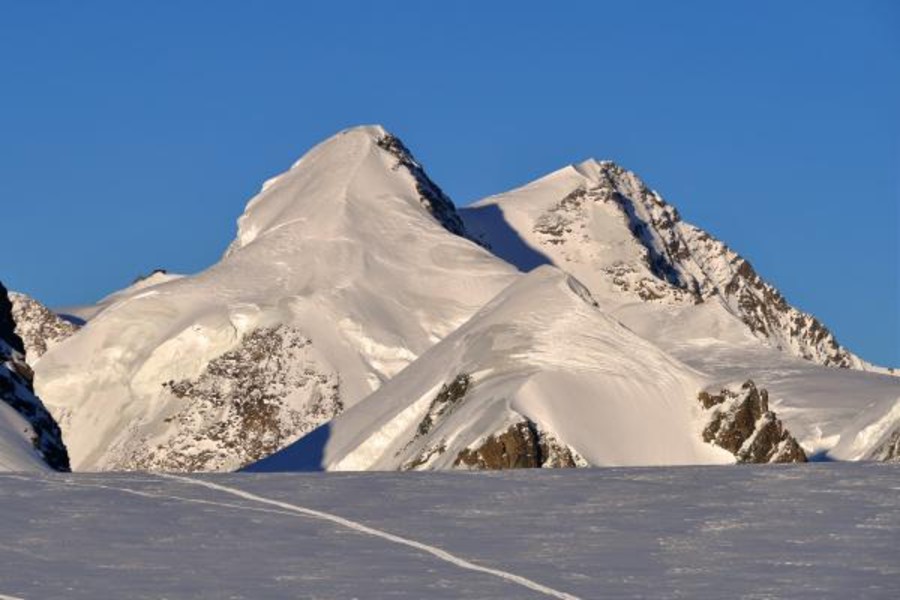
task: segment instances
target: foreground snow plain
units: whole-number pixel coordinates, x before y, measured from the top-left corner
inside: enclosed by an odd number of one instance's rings
[[[867,462],[783,466],[631,468],[465,473],[232,474],[183,477],[142,474],[0,474],[0,505],[10,518],[0,519],[0,598],[593,598],[900,598],[900,466]]]

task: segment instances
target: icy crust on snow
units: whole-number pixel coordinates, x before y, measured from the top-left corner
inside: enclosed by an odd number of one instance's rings
[[[137,284],[102,307],[79,333],[51,349],[36,366],[38,392],[61,423],[75,469],[90,470],[187,465],[193,468],[229,469],[255,457],[232,445],[244,425],[237,402],[226,400],[228,418],[212,400],[246,384],[240,372],[255,372],[258,357],[242,348],[258,332],[283,326],[310,343],[307,349],[291,359],[285,385],[295,392],[262,390],[280,397],[277,424],[260,448],[286,443],[318,423],[336,407],[353,405],[458,326],[518,276],[516,270],[472,242],[449,232],[423,203],[418,180],[378,143],[387,133],[379,126],[350,129],[316,146],[289,170],[268,183],[240,217],[237,238],[221,262],[196,275]],[[216,359],[231,363],[230,351],[248,361],[231,369],[235,377],[209,372]],[[320,410],[318,401],[339,378],[339,394]],[[227,432],[213,433],[218,418],[224,418]],[[297,421],[296,407],[309,411]],[[190,387],[191,393],[179,397],[178,390]],[[197,415],[187,408],[199,402]]]
[[[461,328],[445,338],[371,396],[290,447],[250,468],[263,471],[308,468],[335,470],[371,470],[477,468],[514,460],[509,448],[519,448],[526,464],[505,466],[545,466],[734,463],[734,456],[701,440],[701,408],[695,399],[705,380],[701,374],[670,357],[602,312],[580,284],[558,269],[547,266],[531,272],[498,295]],[[310,465],[309,456],[320,456],[319,465]],[[486,447],[496,459],[486,459]]]
[[[862,369],[871,367],[838,344],[834,337],[817,319],[790,306],[776,289],[761,279],[747,261],[706,232],[683,221],[675,208],[646,186],[636,175],[610,162],[589,160],[560,170],[516,190],[486,199],[463,210],[461,214],[473,235],[489,244],[496,253],[517,265],[529,267],[538,262],[550,262],[574,274],[590,288],[604,307],[610,308],[630,302],[678,304],[714,303],[740,320],[755,336],[793,355],[824,365]]]

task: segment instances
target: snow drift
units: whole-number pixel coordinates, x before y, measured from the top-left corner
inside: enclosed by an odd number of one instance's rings
[[[467,323],[439,343],[375,393],[297,444],[253,466],[250,470],[278,470],[301,466],[332,470],[484,468],[523,466],[688,464],[733,462],[734,456],[701,440],[701,411],[696,399],[705,377],[638,336],[601,311],[587,289],[574,278],[551,266],[538,268],[502,292]],[[311,465],[309,458],[321,456],[320,465]]]

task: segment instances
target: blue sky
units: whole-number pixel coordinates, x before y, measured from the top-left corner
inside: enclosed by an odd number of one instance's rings
[[[0,279],[55,306],[90,301],[129,283],[137,275],[157,267],[193,273],[216,261],[235,232],[234,221],[264,179],[284,169],[314,143],[349,125],[378,122],[402,137],[458,205],[514,187],[571,162],[589,157],[612,159],[637,172],[692,221],[719,236],[747,258],[795,304],[821,317],[845,344],[871,361],[900,365],[898,210],[900,199],[900,3],[892,2],[369,2],[92,2],[0,0],[0,194],[4,255]]]

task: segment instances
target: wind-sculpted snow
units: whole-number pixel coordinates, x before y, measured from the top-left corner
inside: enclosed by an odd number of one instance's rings
[[[112,293],[92,304],[85,305],[67,306],[57,310],[58,314],[80,326],[93,319],[107,308],[116,304],[123,302],[131,297],[140,295],[150,291],[155,286],[179,279],[184,275],[170,273],[164,269],[156,269],[149,274],[137,277],[130,285]]]
[[[312,434],[283,451],[250,467],[254,470],[291,470],[310,466],[303,456],[322,455],[320,468],[332,470],[490,468],[596,465],[723,463],[735,461],[730,453],[704,442],[701,436],[701,408],[695,397],[704,384],[703,375],[673,359],[602,312],[581,284],[555,267],[541,267],[511,285],[459,329],[432,348],[376,392],[329,423],[326,436]]]
[[[284,445],[343,408],[359,401],[460,325],[518,276],[516,270],[474,243],[447,230],[456,217],[451,205],[407,152],[398,159],[396,143],[385,149],[386,130],[375,126],[347,130],[313,148],[288,171],[268,181],[239,218],[237,237],[221,262],[196,275],[179,278],[158,273],[113,296],[88,318],[88,326],[49,351],[36,366],[36,387],[61,424],[76,469],[172,468],[183,469],[231,469]],[[287,366],[284,383],[276,377],[260,388],[267,398],[278,396],[280,408],[250,409],[234,392],[254,388],[254,378],[268,373],[264,357],[247,350],[256,331],[276,331],[281,325],[310,342],[299,358],[291,352],[277,357]],[[226,360],[234,377],[218,372],[216,360]]]
[[[242,474],[169,479],[144,474],[0,475],[0,507],[18,517],[0,520],[0,595],[24,598],[64,598],[71,600],[162,598],[394,598],[403,599],[690,598],[895,599],[900,593],[900,496],[896,492],[900,468],[894,464],[828,464],[620,469],[571,469],[489,473]]]

